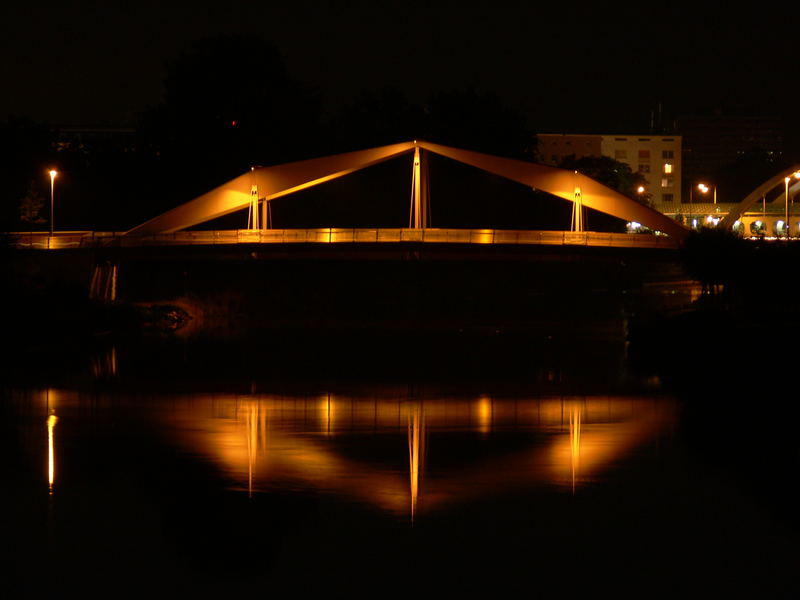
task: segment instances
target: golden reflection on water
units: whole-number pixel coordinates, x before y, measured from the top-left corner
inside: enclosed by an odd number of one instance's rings
[[[424,439],[425,431],[422,407],[416,406],[409,418],[408,434],[409,456],[410,492],[410,499],[411,521],[415,519],[420,486],[421,470],[424,464],[424,454],[425,450]]]
[[[51,413],[47,419],[48,441],[48,475],[49,493],[53,494],[53,487],[55,479],[55,465],[54,442],[54,430],[55,426],[58,421],[58,417],[54,414]]]
[[[485,395],[484,395],[479,398],[477,403],[478,421],[478,431],[484,434],[488,434],[491,430],[492,420],[492,399]]]
[[[316,490],[349,498],[400,515],[417,518],[423,498],[426,512],[498,491],[551,484],[573,491],[598,479],[607,468],[657,437],[676,418],[673,404],[648,398],[611,397],[507,399],[482,396],[472,399],[434,398],[361,398],[327,394],[321,397],[243,396],[212,396],[187,398],[185,410],[176,402],[170,416],[176,441],[211,460],[235,482],[245,482],[249,494],[272,489]],[[454,434],[473,434],[488,441],[512,434],[519,441],[512,450],[485,453],[467,465],[460,457],[459,445],[465,439]],[[407,459],[384,460],[372,456],[372,446],[388,447],[407,448]]]
[[[259,433],[263,431],[266,436],[266,427],[261,426],[261,412],[259,403],[251,403],[243,407],[247,440],[248,472],[248,495],[252,497],[253,485],[253,472],[256,465],[257,455],[259,446],[266,448],[266,439],[259,439]]]
[[[47,415],[46,423],[47,431],[47,450],[48,458],[47,462],[48,480],[48,490],[50,495],[52,495],[55,481],[55,442],[54,444],[55,427],[58,421],[58,417],[55,414],[56,405],[58,404],[58,392],[48,388],[45,392],[45,411]]]
[[[571,472],[572,490],[573,494],[575,493],[576,479],[580,469],[580,445],[581,423],[581,408],[580,404],[572,402],[569,407],[570,429]]]
[[[135,397],[110,396],[108,401],[132,411],[144,411],[153,431],[186,454],[216,466],[230,488],[252,495],[266,491],[314,491],[330,494],[414,520],[421,515],[498,493],[541,486],[555,486],[575,493],[583,486],[595,484],[622,459],[644,451],[676,422],[676,406],[673,400],[622,396],[507,398],[483,395],[472,398],[411,395],[403,390],[375,396],[332,394],[309,396],[288,396],[264,394],[206,394]],[[49,483],[51,491],[55,480],[55,399],[58,394],[60,414],[83,404],[100,402],[99,397],[47,390],[47,408]]]
[[[110,377],[114,377],[118,375],[118,368],[117,351],[116,346],[112,346],[101,354],[92,358],[91,363],[92,373],[95,379],[100,379]]]

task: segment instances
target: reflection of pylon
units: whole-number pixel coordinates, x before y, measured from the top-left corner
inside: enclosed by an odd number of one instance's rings
[[[570,420],[570,449],[571,467],[572,489],[573,495],[575,492],[576,478],[579,477],[580,466],[581,408],[577,403],[570,406],[569,416]]]
[[[408,433],[410,478],[411,518],[413,524],[417,510],[421,472],[424,465],[424,457],[425,449],[424,438],[425,434],[424,419],[421,414],[421,410],[418,406],[409,417]]]
[[[258,402],[246,403],[244,407],[245,413],[245,434],[247,446],[248,466],[248,496],[252,498],[254,472],[256,468],[258,455],[259,451],[265,452],[266,448],[267,425],[266,421],[267,413],[261,410],[261,406]]]

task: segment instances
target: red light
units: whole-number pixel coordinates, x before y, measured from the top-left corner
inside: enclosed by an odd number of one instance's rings
[[[231,126],[234,127],[237,125],[237,121],[236,120],[232,120],[231,122]]]

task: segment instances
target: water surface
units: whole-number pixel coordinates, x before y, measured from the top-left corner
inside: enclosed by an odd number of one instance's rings
[[[114,353],[93,360],[94,385],[7,388],[3,396],[5,499],[9,502],[4,518],[11,584],[22,598],[77,590],[85,597],[300,593],[363,597],[475,592],[506,596],[521,593],[573,596],[599,591],[650,597],[749,592],[781,597],[794,591],[796,525],[769,493],[754,492],[750,481],[718,451],[719,444],[754,445],[746,454],[754,460],[766,459],[763,438],[756,430],[732,431],[733,424],[760,418],[765,409],[757,403],[710,409],[700,418],[652,379],[595,393],[552,381],[404,383],[371,382],[251,383],[251,389],[202,391],[202,380],[187,391],[150,382],[141,386],[113,384]]]

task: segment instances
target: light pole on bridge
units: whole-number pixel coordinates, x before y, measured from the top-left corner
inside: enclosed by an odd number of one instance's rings
[[[49,173],[51,185],[51,192],[50,215],[50,236],[52,237],[54,230],[54,183],[55,179],[58,174],[57,170],[51,169]]]
[[[787,241],[790,239],[791,227],[789,219],[789,182],[791,179],[790,175],[784,178],[785,188],[785,214],[784,229]],[[795,171],[793,175],[795,179],[800,179],[800,171]]]

